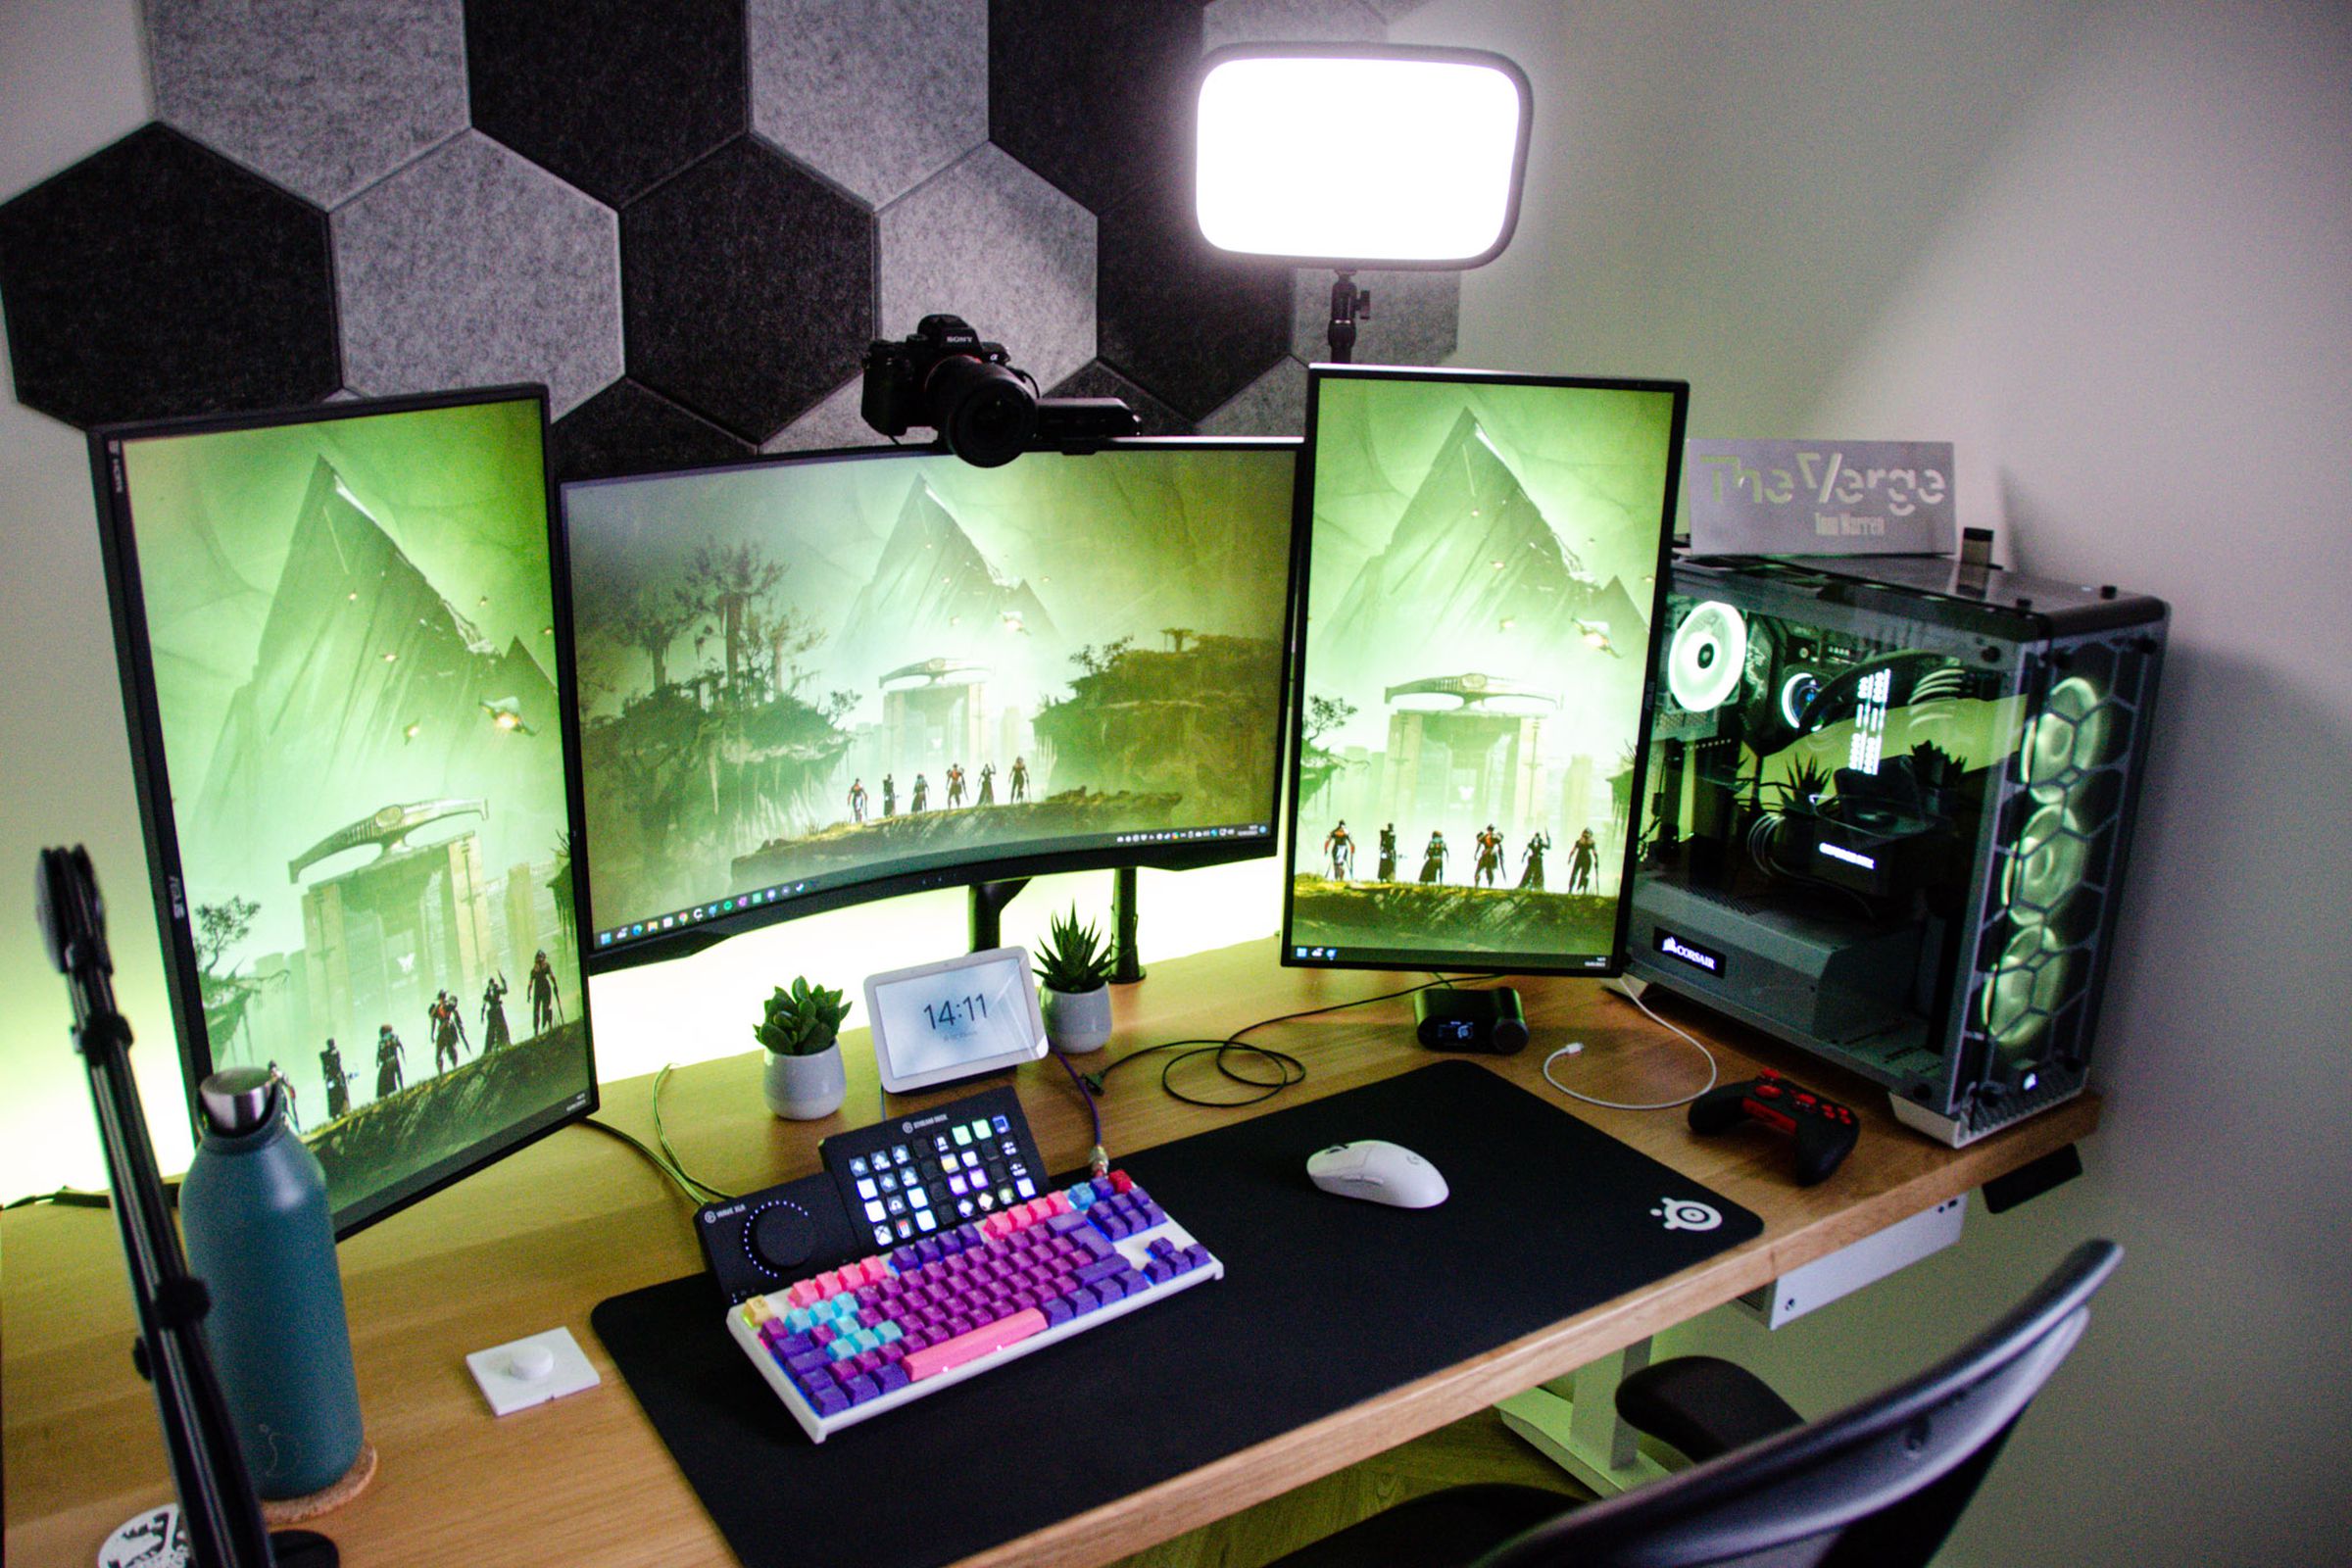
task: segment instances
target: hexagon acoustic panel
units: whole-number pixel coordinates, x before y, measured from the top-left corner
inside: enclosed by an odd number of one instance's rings
[[[332,215],[348,383],[368,395],[521,380],[542,380],[550,386],[552,412],[561,416],[619,375],[622,365],[615,217],[610,210],[477,132],[468,131]]]
[[[1217,252],[1201,237],[1181,201],[1137,202],[1105,214],[1100,221],[1099,340],[1102,359],[1174,408],[1185,418],[1197,420],[1233,397],[1289,351],[1293,281],[1289,270]]]
[[[988,134],[987,0],[747,0],[753,128],[779,148],[874,206],[886,205],[984,142]]]
[[[559,481],[600,478],[664,467],[680,467],[723,463],[751,455],[751,445],[625,377],[609,386],[553,423],[550,434],[550,463]]]
[[[1159,192],[1190,180],[1189,99],[1201,49],[1202,25],[1198,0],[992,0],[989,18],[990,139],[1100,217],[1138,191]]]
[[[873,326],[873,220],[850,201],[760,141],[741,137],[626,210],[620,220],[627,368],[633,377],[751,442],[764,441],[858,371]]]
[[[1096,221],[1091,214],[998,148],[986,145],[884,212],[880,218],[879,336],[904,337],[923,316],[941,312],[961,316],[987,339],[1004,343],[1015,367],[1029,371],[1042,386],[1060,380],[1092,359],[1096,349]]]
[[[83,428],[106,421],[262,408],[318,400],[336,389],[340,381],[326,219],[321,212],[172,129],[151,123],[0,206],[0,309],[4,309],[18,401]]]
[[[465,128],[468,122],[462,0],[250,0],[230,8],[198,0],[148,0],[145,9],[157,117],[302,196],[331,208]]]
[[[619,207],[746,128],[748,122],[745,18],[742,0],[466,0],[466,41],[473,124],[609,206]]]

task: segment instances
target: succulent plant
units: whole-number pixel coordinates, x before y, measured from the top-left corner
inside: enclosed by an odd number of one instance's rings
[[[810,986],[806,977],[797,977],[789,990],[777,986],[764,1005],[763,1019],[755,1029],[756,1040],[768,1051],[780,1055],[802,1056],[817,1054],[832,1046],[851,1007],[839,990]]]
[[[1065,994],[1092,992],[1106,983],[1114,965],[1113,952],[1095,923],[1080,924],[1074,904],[1066,916],[1055,916],[1050,921],[1048,941],[1037,953],[1036,975],[1049,990]]]

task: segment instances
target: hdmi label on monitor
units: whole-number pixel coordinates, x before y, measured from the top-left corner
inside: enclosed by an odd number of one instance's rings
[[[1655,932],[1654,943],[1657,952],[1714,976],[1722,976],[1727,961],[1723,955],[1683,939],[1659,927]]]

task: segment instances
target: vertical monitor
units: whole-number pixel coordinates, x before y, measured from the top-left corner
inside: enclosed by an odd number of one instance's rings
[[[1612,974],[1621,967],[1634,842],[1632,806],[1640,773],[1688,393],[1688,384],[1320,366],[1310,371],[1306,463],[1298,494],[1304,626],[1297,676],[1289,801],[1292,855],[1281,954],[1286,964]]]
[[[546,394],[529,387],[103,429],[90,438],[121,665],[171,992],[189,1092],[221,1065],[274,1066],[287,1081],[294,1123],[323,1166],[339,1234],[354,1230],[595,1107],[596,1086],[580,961],[584,887],[570,857],[578,831],[565,581],[545,466]]]
[[[578,615],[588,844],[596,864],[590,964],[600,969],[671,956],[749,928],[868,898],[1053,871],[1118,865],[1193,866],[1273,855],[1280,781],[1296,440],[1131,440],[1085,455],[1039,452],[985,469],[934,449],[869,449],[565,485],[564,497]]]

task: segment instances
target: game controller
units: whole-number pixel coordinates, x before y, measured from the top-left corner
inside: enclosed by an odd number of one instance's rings
[[[1798,1086],[1766,1068],[1755,1079],[1719,1086],[1690,1102],[1688,1122],[1694,1133],[1709,1135],[1722,1132],[1742,1121],[1755,1121],[1794,1138],[1797,1184],[1815,1185],[1833,1173],[1858,1142],[1858,1122],[1851,1108]]]

